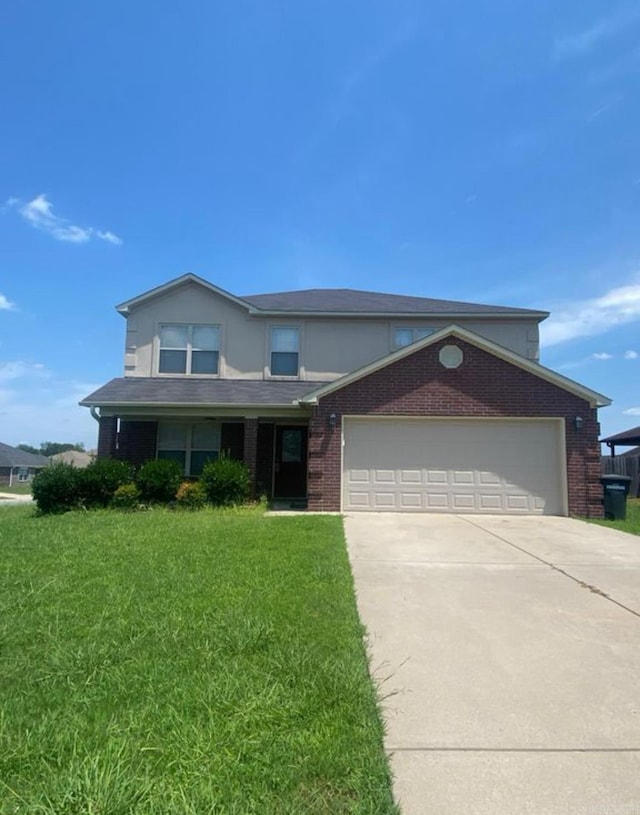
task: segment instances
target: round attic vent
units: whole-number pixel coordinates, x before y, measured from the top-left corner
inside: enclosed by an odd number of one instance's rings
[[[439,361],[445,368],[454,369],[460,366],[463,360],[463,353],[461,349],[454,345],[447,345],[442,347],[439,353]]]

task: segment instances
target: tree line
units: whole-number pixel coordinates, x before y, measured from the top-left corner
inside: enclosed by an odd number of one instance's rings
[[[39,448],[26,444],[18,444],[16,448],[34,454],[39,454],[48,457],[71,450],[82,452],[86,452],[85,447],[83,443],[62,443],[47,441],[41,443]]]

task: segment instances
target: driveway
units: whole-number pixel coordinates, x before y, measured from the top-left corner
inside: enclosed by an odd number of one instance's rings
[[[361,618],[368,631],[371,665],[382,696],[386,728],[385,746],[391,757],[396,797],[406,815],[640,815],[640,538],[567,518],[535,517],[370,514],[346,515],[345,526]]]

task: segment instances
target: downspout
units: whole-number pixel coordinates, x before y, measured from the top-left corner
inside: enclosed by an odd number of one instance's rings
[[[100,423],[100,417],[94,405],[90,405],[90,413],[92,417],[96,420],[96,422]]]

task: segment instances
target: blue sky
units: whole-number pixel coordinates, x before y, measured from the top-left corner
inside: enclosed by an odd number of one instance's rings
[[[96,425],[77,400],[122,371],[124,322],[112,306],[189,270],[237,294],[311,287],[348,287],[550,310],[553,317],[543,325],[543,363],[613,398],[614,404],[600,412],[604,435],[640,424],[640,104],[640,3],[452,2],[293,0],[108,2],[20,0],[0,9],[0,344],[0,440],[10,444],[50,440],[96,442]]]

